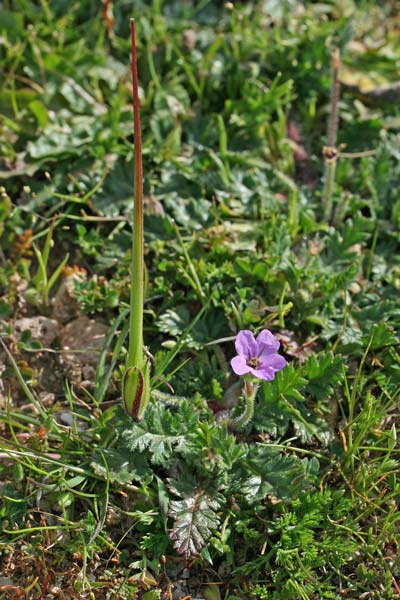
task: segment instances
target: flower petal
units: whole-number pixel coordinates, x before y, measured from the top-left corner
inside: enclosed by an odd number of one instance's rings
[[[265,358],[258,369],[251,369],[251,373],[258,378],[265,380],[272,381],[275,377],[276,372],[284,368],[287,364],[285,358],[277,354]]]
[[[240,356],[235,356],[231,361],[231,366],[234,372],[238,375],[243,375],[250,372],[251,371],[251,367],[249,367],[246,363],[246,358],[242,355],[238,355]]]
[[[248,330],[241,330],[238,334],[235,341],[235,347],[238,354],[242,355],[248,359],[252,358],[257,357],[258,353],[258,345],[256,341],[252,332]]]
[[[272,367],[275,371],[279,371],[283,369],[286,365],[287,363],[284,357],[278,354],[273,355],[275,356],[270,356],[267,361],[262,361],[261,368],[264,368],[264,366]]]
[[[266,356],[275,353],[279,348],[280,344],[279,342],[268,329],[263,329],[259,334],[257,338],[258,351],[258,355],[261,359],[263,355]]]
[[[275,371],[272,367],[266,366],[262,366],[261,368],[257,369],[251,369],[251,373],[256,377],[263,380],[272,381],[275,377]]]

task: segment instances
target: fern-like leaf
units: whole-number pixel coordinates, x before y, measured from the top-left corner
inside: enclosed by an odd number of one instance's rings
[[[174,435],[162,434],[150,432],[140,425],[135,425],[129,432],[125,432],[123,436],[126,444],[131,451],[137,450],[141,452],[148,450],[151,462],[155,464],[161,464],[165,465],[175,452],[182,451],[187,444],[187,441],[184,435]]]
[[[203,492],[200,487],[190,495],[186,495],[183,499],[170,502],[170,507],[169,514],[174,520],[174,524],[170,533],[170,537],[174,544],[176,551],[187,558],[198,555],[207,542],[212,532],[219,525],[219,518],[216,512],[219,502]]]

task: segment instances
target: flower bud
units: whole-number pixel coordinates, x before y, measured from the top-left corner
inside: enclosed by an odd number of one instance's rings
[[[127,413],[136,421],[141,421],[150,398],[150,363],[147,359],[143,364],[142,368],[136,367],[128,367],[125,372],[123,383],[123,400]]]

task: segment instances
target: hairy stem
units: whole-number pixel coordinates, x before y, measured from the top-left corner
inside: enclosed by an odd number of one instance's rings
[[[259,386],[258,384],[254,384],[251,380],[245,378],[244,382],[244,386],[243,393],[246,403],[245,408],[242,414],[237,417],[233,421],[233,425],[235,429],[242,429],[250,422],[253,417],[254,413],[254,403],[255,399]]]
[[[339,77],[340,61],[340,54],[339,49],[336,48],[332,54],[332,76],[331,99],[331,108],[328,135],[328,145],[332,147],[336,147],[339,115],[340,87]]]
[[[330,221],[332,215],[333,199],[333,192],[335,180],[336,164],[336,157],[331,160],[326,160],[325,167],[325,176],[324,199],[324,218],[326,221]]]
[[[340,54],[338,49],[335,49],[332,56],[332,75],[331,98],[330,118],[328,128],[328,146],[323,149],[323,153],[325,158],[325,175],[324,198],[324,219],[330,221],[332,216],[333,196],[334,185],[335,179],[336,165],[339,153],[336,146],[337,142],[337,136],[339,113],[340,87],[339,77],[340,61]]]

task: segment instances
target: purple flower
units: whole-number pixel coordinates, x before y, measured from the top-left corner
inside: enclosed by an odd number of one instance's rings
[[[280,343],[269,330],[265,329],[261,331],[256,339],[251,331],[247,330],[240,331],[236,337],[235,346],[238,355],[231,360],[231,365],[234,372],[238,375],[243,375],[249,373],[258,378],[270,381],[274,379],[276,372],[282,370],[286,365],[286,360],[277,353]]]

